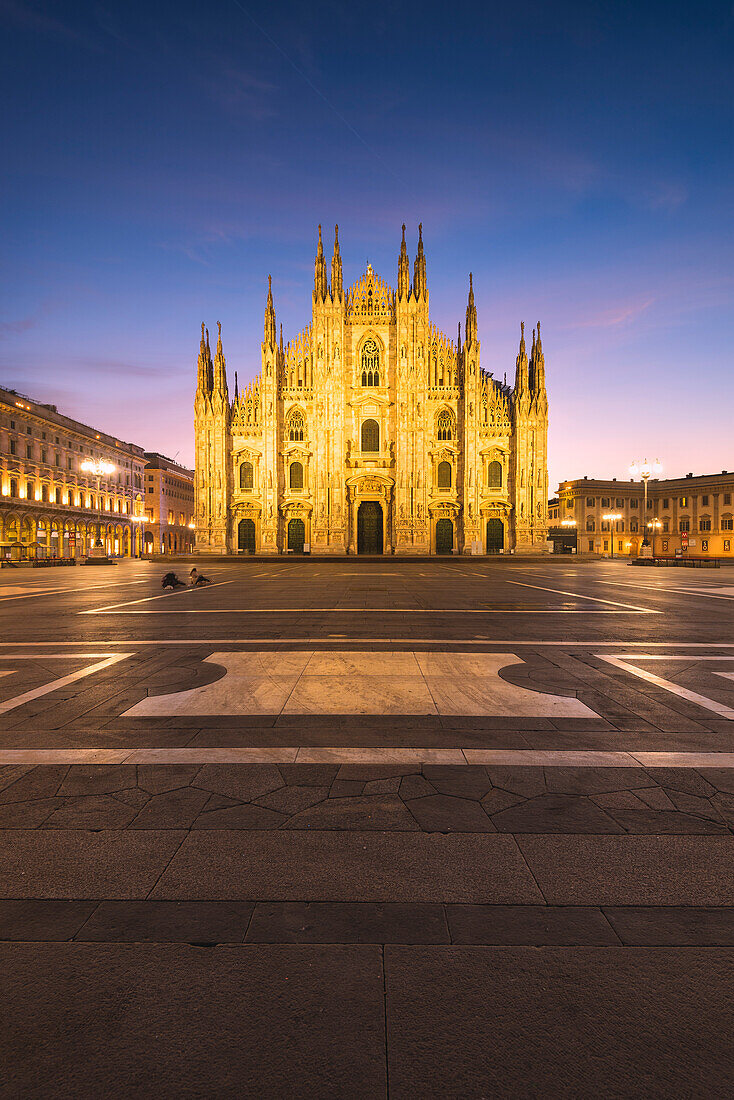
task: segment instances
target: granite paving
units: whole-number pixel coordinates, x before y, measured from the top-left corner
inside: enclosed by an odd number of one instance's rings
[[[713,598],[721,578],[628,568],[625,562],[508,558],[504,560],[206,562],[206,572],[227,583],[194,593],[180,615],[176,596],[135,603],[160,594],[161,565],[140,561],[97,571],[93,588],[85,570],[65,570],[55,594],[29,569],[0,643],[0,766],[0,946],[3,1094],[20,1097],[181,1096],[338,1097],[728,1096],[734,1086],[731,991],[734,966],[734,723],[721,713],[733,704],[734,600]],[[105,758],[39,758],[36,750],[112,753]],[[258,751],[260,762],[232,759],[239,750]],[[108,668],[87,669],[113,654],[126,655]]]

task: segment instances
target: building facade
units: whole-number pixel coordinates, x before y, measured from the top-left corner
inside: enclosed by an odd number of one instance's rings
[[[240,393],[235,379],[234,399],[230,401],[220,328],[214,358],[202,324],[195,403],[196,490],[196,551],[212,553],[476,553],[546,550],[548,400],[539,326],[528,358],[522,329],[513,388],[498,382],[481,366],[477,319],[471,276],[464,335],[453,342],[430,322],[425,253],[420,229],[412,277],[403,226],[395,291],[370,266],[354,286],[344,289],[337,231],[329,276],[319,228],[310,324],[286,346],[278,337],[270,280],[267,298],[259,377]]]
[[[592,480],[586,478],[560,483],[557,501],[549,502],[551,532],[575,530],[577,551],[584,554],[638,555],[646,531],[655,557],[680,556],[722,558],[734,556],[734,472],[723,471],[719,473],[672,479],[651,479],[648,483],[648,504],[646,517],[644,511],[644,486],[640,481]],[[620,514],[622,518],[615,521],[604,520],[603,515]]]
[[[16,560],[39,558],[79,558],[89,553],[99,534],[109,556],[138,556],[142,549],[142,533],[133,517],[142,517],[144,454],[142,448],[123,442],[59,413],[55,406],[40,403],[14,391],[0,388],[0,555]],[[115,469],[99,480],[80,469],[85,460],[103,460]]]
[[[194,551],[194,473],[158,453],[145,453],[145,532],[144,541],[145,553],[151,555],[185,554]]]

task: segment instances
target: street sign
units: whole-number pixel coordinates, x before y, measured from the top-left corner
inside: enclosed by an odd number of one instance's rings
[[[689,541],[688,532],[684,530],[681,534],[681,546],[683,550],[687,550]]]

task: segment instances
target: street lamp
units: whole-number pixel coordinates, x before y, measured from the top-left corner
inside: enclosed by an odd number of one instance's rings
[[[636,460],[630,465],[629,470],[630,474],[633,478],[639,476],[642,480],[644,484],[644,500],[643,539],[642,546],[646,547],[650,545],[647,536],[647,511],[648,481],[653,474],[658,475],[662,472],[662,465],[657,458],[651,463],[645,459],[640,462]]]
[[[90,460],[83,461],[80,467],[82,471],[92,476],[96,479],[96,483],[98,511],[99,516],[98,521],[98,537],[95,545],[95,549],[104,548],[101,538],[102,513],[100,497],[100,482],[102,477],[109,477],[115,470],[115,466],[111,463],[101,460]]]
[[[656,517],[649,522],[648,522],[646,526],[651,529],[652,541],[652,553],[654,558],[654,553],[655,537],[656,531],[662,528],[662,522]]]
[[[614,553],[614,523],[622,519],[622,514],[618,513],[607,513],[602,516],[602,521],[609,521],[610,525],[610,534],[611,556],[613,559]]]

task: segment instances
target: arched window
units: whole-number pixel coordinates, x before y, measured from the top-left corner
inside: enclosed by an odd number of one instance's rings
[[[586,521],[586,532],[595,532],[595,522],[593,518],[589,517]]]
[[[253,463],[246,461],[240,465],[240,488],[244,490],[253,490]]]
[[[379,351],[378,346],[373,338],[368,338],[363,345],[361,357],[362,383],[362,387],[375,387],[380,385],[379,356]]]
[[[453,437],[453,416],[449,410],[443,410],[439,415],[437,419],[437,439],[440,441],[450,441]]]
[[[502,465],[498,460],[494,460],[488,465],[487,482],[489,488],[501,488],[503,478]]]
[[[452,473],[451,464],[447,461],[442,461],[438,464],[437,473],[437,485],[439,489],[450,489],[452,482]]]
[[[373,419],[367,419],[362,423],[361,434],[361,448],[362,452],[379,452],[379,424]]]
[[[299,462],[293,462],[290,466],[290,487],[292,490],[303,489],[304,485],[304,474],[303,465]]]
[[[289,417],[288,426],[288,439],[293,442],[301,442],[304,440],[305,428],[304,417],[300,410],[294,410]]]

